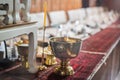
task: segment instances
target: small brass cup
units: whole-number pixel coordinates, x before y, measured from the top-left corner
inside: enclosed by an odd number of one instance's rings
[[[29,68],[28,59],[28,44],[21,44],[17,46],[18,50],[18,52],[21,58],[22,66],[27,69]]]

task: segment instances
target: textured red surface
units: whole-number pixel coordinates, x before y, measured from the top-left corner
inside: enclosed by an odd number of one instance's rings
[[[82,80],[86,80],[87,78],[92,72],[96,65],[97,65],[104,55],[96,54],[81,53],[79,53],[79,54],[76,58],[71,60],[70,63],[70,65],[74,68],[75,72],[75,74],[71,76],[64,76],[66,77],[59,76],[55,74],[54,75],[54,70],[56,66],[54,66],[50,68],[45,72],[39,72],[39,75],[37,80],[79,80],[77,79]]]
[[[101,52],[106,53],[117,40],[119,39],[120,35],[120,28],[107,28],[103,30],[104,31],[99,32],[96,34],[92,36],[84,41],[83,42],[81,50],[88,51],[97,52]]]

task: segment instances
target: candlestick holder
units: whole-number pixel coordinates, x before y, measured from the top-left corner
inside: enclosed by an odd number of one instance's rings
[[[82,41],[79,39],[74,38],[62,37],[54,37],[50,39],[50,44],[52,51],[55,56],[56,57],[60,59],[61,61],[60,66],[59,66],[55,69],[55,73],[62,76],[71,75],[75,74],[74,73],[74,70],[73,69],[69,64],[70,59],[74,58],[78,55],[81,45]]]
[[[43,5],[45,6],[43,6],[44,8],[44,19],[43,32],[43,41],[42,46],[43,44],[42,49],[42,62],[40,63],[43,63],[39,66],[39,70],[44,70],[48,68],[43,64],[45,64],[44,55],[45,57],[44,52],[44,50],[45,46],[44,48],[45,42],[45,36],[46,24],[47,11],[47,2],[45,1]]]
[[[49,66],[51,66],[57,64],[57,61],[55,55],[54,57],[54,53],[53,55],[51,49],[50,44],[47,48],[47,52],[48,54],[46,56],[46,60],[45,64]]]
[[[40,41],[38,41],[38,46],[42,47],[42,54],[41,61],[41,65],[39,66],[39,70],[44,70],[48,68],[45,66],[45,57],[44,48],[48,46],[48,42]]]

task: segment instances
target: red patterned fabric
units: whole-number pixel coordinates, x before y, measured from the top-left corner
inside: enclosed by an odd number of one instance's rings
[[[86,80],[90,75],[95,67],[100,61],[103,57],[105,55],[95,54],[82,53],[78,53],[80,54],[75,58],[70,61],[70,65],[72,66],[75,71],[75,74],[71,76],[67,76],[65,77],[59,76],[53,73],[56,66],[53,66],[49,68],[45,71],[41,72],[39,72],[38,78],[35,80]]]
[[[119,39],[120,35],[120,28],[108,28],[104,30],[100,32],[99,32],[96,34],[92,36],[84,41],[83,42],[81,50],[88,51],[97,52],[101,52],[106,53],[115,42]]]

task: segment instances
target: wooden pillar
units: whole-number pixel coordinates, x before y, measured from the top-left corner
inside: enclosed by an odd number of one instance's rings
[[[96,5],[96,0],[89,0],[89,7],[95,7]]]
[[[82,0],[82,7],[84,8],[89,7],[89,0]]]

